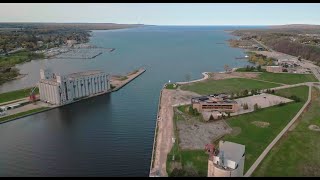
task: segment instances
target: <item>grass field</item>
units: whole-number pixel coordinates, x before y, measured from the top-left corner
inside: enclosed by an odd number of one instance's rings
[[[44,109],[48,109],[48,107],[42,107],[40,108],[31,110],[23,112],[8,116],[1,118],[0,117],[0,122],[5,121],[11,119],[12,119],[26,115],[41,111],[46,110]]]
[[[183,90],[191,91],[204,95],[216,93],[237,93],[241,92],[246,89],[248,90],[257,89],[264,89],[271,88],[279,86],[279,84],[270,83],[258,81],[250,79],[240,78],[230,78],[232,79],[216,80],[208,80],[201,82],[193,83],[189,85],[182,85],[181,88]]]
[[[8,101],[12,101],[18,99],[25,98],[23,97],[28,97],[30,94],[32,88],[26,88],[28,89],[23,89],[0,94],[0,103],[3,103]],[[37,94],[39,93],[39,89],[37,88],[36,87],[35,93]]]
[[[306,82],[316,82],[318,81],[314,76],[313,74],[294,74],[278,73],[262,72],[258,77],[258,79],[279,83],[288,84],[294,84]]]
[[[178,87],[178,86],[177,84],[174,88],[174,84],[167,84],[165,88],[168,89],[177,89]]]
[[[276,144],[253,174],[253,176],[301,176],[299,177],[308,176],[320,176],[320,145],[319,132],[309,130],[308,125],[315,125],[320,126],[320,94],[319,89],[312,89],[312,97],[311,104],[307,110],[307,111],[303,113],[299,121],[297,126],[284,137]]]
[[[281,106],[276,106],[259,110],[259,111],[234,117],[227,120],[227,122],[232,128],[237,129],[238,133],[233,133],[222,138],[224,140],[246,145],[246,149],[245,172],[246,172],[266,147],[297,113],[304,104],[308,97],[308,86],[299,86],[299,87],[277,90],[276,94],[281,96],[288,97],[295,95],[301,99],[301,102],[294,102]],[[171,151],[168,155],[167,162],[167,171],[170,176],[176,176],[171,173],[174,167],[183,169],[179,175],[182,176],[192,176],[187,172],[196,172],[197,176],[207,176],[207,171],[208,155],[202,150],[180,150],[178,145],[179,141],[179,137],[175,123],[183,118],[180,114],[175,113],[174,118],[174,122],[175,136],[177,139]],[[252,122],[255,121],[269,122],[269,126],[264,128],[256,126]],[[171,161],[174,154],[175,156],[175,161]]]
[[[277,91],[277,94],[285,96],[295,95],[299,97],[303,101],[297,102],[289,103],[283,106],[275,106],[268,108],[262,109],[256,112],[238,116],[228,119],[227,122],[232,128],[240,130],[237,134],[231,134],[224,137],[223,140],[234,142],[245,145],[246,150],[245,173],[251,166],[258,157],[267,146],[278,134],[288,123],[296,114],[301,108],[304,104],[307,99],[308,93],[308,86],[300,86],[296,87]],[[269,123],[269,126],[264,128],[256,126],[252,122],[255,121],[261,121]]]

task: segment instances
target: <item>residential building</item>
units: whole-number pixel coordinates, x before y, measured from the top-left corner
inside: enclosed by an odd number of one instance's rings
[[[110,90],[110,86],[109,75],[101,71],[96,70],[92,71],[80,72],[67,75],[56,75],[49,70],[40,69],[40,73],[39,90],[40,96],[40,100],[46,102],[50,104],[59,105],[67,104],[79,99],[97,94],[108,92]]]

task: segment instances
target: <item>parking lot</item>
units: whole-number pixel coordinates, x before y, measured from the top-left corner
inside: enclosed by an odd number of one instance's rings
[[[234,100],[241,106],[238,112],[233,113],[230,115],[237,115],[246,113],[251,112],[254,110],[254,104],[256,104],[261,108],[266,108],[272,106],[277,105],[281,103],[287,103],[293,101],[293,100],[278,96],[271,94],[261,93],[263,94],[255,95],[251,96],[237,99]],[[246,102],[248,105],[248,109],[246,110],[245,111],[241,105],[245,104]]]

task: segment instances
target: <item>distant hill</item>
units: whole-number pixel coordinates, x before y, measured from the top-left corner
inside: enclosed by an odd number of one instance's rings
[[[0,28],[30,28],[41,29],[43,28],[50,29],[73,28],[87,30],[101,30],[116,29],[129,28],[134,27],[143,26],[143,24],[126,24],[106,23],[30,23],[15,23],[11,22],[13,23],[0,23]]]
[[[285,25],[278,25],[268,26],[269,28],[276,29],[320,29],[320,25],[303,24],[302,24],[289,24]]]

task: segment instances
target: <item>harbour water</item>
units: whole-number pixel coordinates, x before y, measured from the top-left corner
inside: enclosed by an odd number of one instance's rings
[[[209,26],[193,27],[171,26],[150,26],[138,28],[104,31],[93,31],[91,43],[100,47],[114,47],[116,51],[109,53],[105,53],[93,59],[54,59],[33,61],[18,66],[20,72],[28,75],[24,78],[13,81],[0,86],[0,92],[4,92],[32,86],[39,80],[39,68],[48,67],[54,72],[65,74],[80,71],[98,69],[114,74],[124,74],[140,67],[144,67],[147,71],[117,92],[87,99],[73,104],[6,123],[0,125],[0,176],[148,176],[150,164],[159,92],[165,82],[185,81],[188,76],[192,79],[202,78],[202,72],[223,71],[223,67],[226,63],[231,67],[243,66],[248,63],[244,60],[236,60],[235,57],[241,57],[245,55],[242,50],[229,47],[227,43],[220,44],[233,37],[222,30],[240,28],[256,28],[254,27],[235,27]]]

